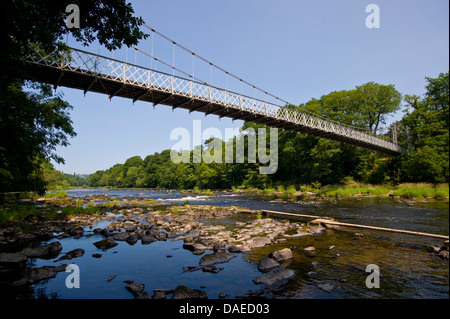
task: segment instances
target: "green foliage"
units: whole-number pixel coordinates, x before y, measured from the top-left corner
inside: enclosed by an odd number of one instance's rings
[[[448,73],[437,79],[428,79],[427,94],[423,100],[415,99],[414,111],[407,113],[398,126],[411,125],[413,149],[407,151],[399,157],[390,157],[383,154],[329,140],[303,135],[288,131],[279,132],[279,156],[278,171],[272,175],[259,175],[259,164],[248,163],[248,153],[243,163],[196,163],[192,163],[195,154],[192,150],[190,154],[191,162],[174,164],[170,159],[170,150],[147,156],[144,160],[136,156],[129,159],[123,164],[117,164],[107,170],[94,173],[89,178],[89,186],[169,188],[194,189],[195,194],[205,193],[204,189],[234,189],[260,190],[264,194],[282,192],[287,195],[294,194],[297,189],[302,192],[313,192],[333,196],[348,196],[356,194],[387,195],[392,187],[371,186],[379,184],[396,185],[403,181],[426,182],[448,182],[448,138],[448,90],[445,86],[448,81]],[[333,92],[299,106],[287,105],[288,108],[306,110],[339,122],[364,128],[377,132],[390,114],[398,109],[401,96],[392,85],[382,85],[370,82],[348,91]],[[264,126],[246,122],[241,129],[251,128],[256,131]],[[248,138],[238,137],[226,142],[236,144],[237,138],[244,138],[245,150],[248,145]],[[407,141],[400,138],[400,142],[403,146]],[[322,189],[322,185],[340,185],[326,187]],[[407,96],[407,101],[413,101]]]
[[[65,24],[67,2],[61,1],[51,2],[27,0],[9,1],[2,3],[2,22],[0,44],[0,192],[29,191],[44,194],[47,187],[59,186],[66,187],[70,182],[61,185],[57,181],[62,179],[54,172],[45,174],[43,165],[51,159],[58,163],[64,163],[63,159],[55,153],[57,147],[69,145],[68,138],[76,136],[68,112],[72,107],[62,99],[62,95],[54,93],[50,85],[24,81],[34,79],[27,71],[24,63],[19,62],[22,58],[31,54],[38,47],[42,53],[68,49],[61,41],[69,33],[84,45],[88,45],[96,39],[109,50],[119,49],[123,44],[128,46],[135,45],[143,38],[148,37],[138,27],[143,24],[143,19],[133,16],[133,8],[123,0],[80,0],[76,2],[79,6],[82,13],[80,17],[80,28],[67,28]],[[133,179],[131,172],[129,179]]]

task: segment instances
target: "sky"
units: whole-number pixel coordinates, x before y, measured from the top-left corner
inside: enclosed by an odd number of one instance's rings
[[[344,0],[340,1],[330,0],[216,0],[137,0],[131,2],[137,16],[141,16],[145,23],[217,65],[272,94],[297,105],[334,91],[349,90],[370,81],[387,85],[392,83],[401,94],[425,94],[426,77],[435,77],[449,70],[449,0]],[[159,105],[155,107],[150,103],[113,97],[110,101],[106,95],[60,87],[56,90],[74,107],[70,114],[77,136],[69,140],[69,147],[59,147],[56,152],[65,159],[65,164],[54,164],[55,168],[66,173],[87,174],[106,169],[133,156],[145,157],[172,147],[177,141],[170,140],[170,131],[181,127],[193,132],[193,120],[201,120],[202,130],[213,126],[223,132],[228,128],[242,127],[243,122],[201,113]],[[139,48],[169,63],[175,62],[175,66],[213,85],[261,98],[265,98],[252,88],[244,86],[224,74],[195,58],[169,42],[156,35],[141,41]],[[114,57],[148,67],[155,67],[163,72],[173,72],[132,49],[114,51]],[[368,4],[376,4],[379,9],[379,28],[367,28],[365,19],[373,12],[365,12]],[[94,43],[83,49],[112,57],[112,53]],[[68,46],[82,47],[72,39],[67,38]],[[401,119],[402,111],[389,119],[390,122]],[[143,32],[152,33],[143,27]]]

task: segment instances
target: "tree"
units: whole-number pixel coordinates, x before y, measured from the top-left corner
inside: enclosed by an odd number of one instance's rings
[[[394,85],[383,85],[373,82],[370,82],[356,87],[357,99],[361,106],[357,109],[361,114],[366,126],[374,135],[376,134],[380,124],[386,124],[387,116],[399,110],[402,99],[402,95],[395,89]]]
[[[406,181],[441,182],[448,182],[449,178],[449,72],[445,73],[441,73],[437,78],[426,77],[427,82],[425,95],[423,99],[416,95],[406,95],[405,100],[408,104],[404,116],[398,125],[409,128],[410,132],[410,142],[412,149],[404,153],[400,159],[401,163],[402,179]],[[408,144],[403,146],[408,149]]]
[[[66,13],[65,9],[68,3],[62,2],[51,2],[40,0],[8,0],[2,3],[2,19],[0,19],[0,111],[0,192],[15,191],[34,191],[40,193],[45,192],[45,182],[42,171],[42,162],[51,159],[63,164],[63,159],[54,152],[58,145],[68,146],[68,137],[76,136],[68,112],[71,108],[70,104],[62,100],[62,95],[54,93],[48,85],[27,83],[24,79],[29,78],[26,69],[20,61],[37,47],[48,52],[66,47],[62,41],[65,35],[70,34],[84,45],[88,45],[96,39],[109,50],[118,49],[124,44],[128,46],[137,44],[139,40],[148,36],[138,29],[143,22],[142,18],[134,17],[132,7],[123,0],[89,0],[69,1],[78,5],[80,9],[80,28],[68,29],[65,24]]]

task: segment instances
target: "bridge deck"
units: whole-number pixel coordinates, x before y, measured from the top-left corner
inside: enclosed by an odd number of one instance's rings
[[[282,129],[330,139],[393,155],[401,153],[401,148],[396,144],[355,129],[300,112],[217,88],[201,83],[141,67],[79,50],[73,49],[70,59],[52,56],[38,56],[29,57],[25,61],[32,79],[50,84],[105,94],[111,97],[117,96],[130,99],[134,101],[138,100],[180,108],[211,114],[234,119],[248,121]]]

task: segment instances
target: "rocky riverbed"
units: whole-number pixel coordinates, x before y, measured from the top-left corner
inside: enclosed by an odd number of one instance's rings
[[[123,208],[116,206],[104,208],[97,214],[82,214],[50,221],[42,215],[27,216],[24,220],[0,229],[0,274],[2,284],[17,287],[35,284],[54,277],[58,272],[66,271],[67,263],[55,267],[50,262],[70,261],[84,255],[84,248],[77,248],[65,253],[59,240],[70,237],[77,238],[95,236],[102,236],[92,244],[104,253],[122,242],[126,242],[131,246],[136,244],[147,245],[160,241],[183,241],[183,248],[200,257],[198,264],[184,266],[182,272],[199,271],[213,273],[218,273],[226,267],[226,263],[238,254],[252,251],[253,249],[283,243],[290,239],[323,234],[325,230],[323,226],[269,218],[263,218],[259,212],[237,207],[223,207],[187,205],[158,209],[153,205],[141,205],[137,207],[129,207]],[[263,274],[253,280],[255,284],[273,285],[285,281],[294,276],[295,271],[285,268],[288,264],[284,262],[292,258],[292,252],[287,248],[279,252],[275,251],[263,259],[258,267]],[[207,297],[205,293],[181,285],[172,289],[156,289],[151,297],[144,289],[144,285],[135,283],[131,279],[124,288],[135,298],[163,298],[171,294],[173,298]],[[49,266],[32,267],[29,261],[36,258],[50,261]],[[92,254],[92,258],[102,258],[102,252]],[[105,227],[96,227],[100,222],[106,222]],[[113,280],[115,275],[107,279]],[[169,250],[167,258],[171,257]],[[227,295],[223,293],[218,297]]]
[[[261,212],[234,206],[221,207],[204,205],[161,206],[156,203],[141,202],[132,202],[129,206],[114,205],[104,205],[94,214],[78,214],[66,217],[48,219],[45,214],[30,215],[19,222],[11,223],[0,228],[0,284],[3,290],[12,289],[20,290],[30,286],[45,282],[66,271],[69,263],[77,263],[77,258],[88,257],[93,261],[103,259],[120,244],[124,244],[131,249],[164,242],[180,243],[180,247],[196,257],[180,267],[179,273],[216,274],[223,272],[237,256],[259,257],[253,264],[254,272],[253,283],[255,287],[261,287],[261,293],[252,292],[249,296],[270,296],[272,291],[292,280],[298,273],[298,264],[303,263],[305,271],[300,275],[310,278],[316,276],[320,263],[315,260],[317,249],[310,245],[315,240],[305,241],[310,244],[298,247],[296,243],[307,238],[314,238],[320,242],[321,236],[335,232],[335,229],[327,229],[314,220],[307,223],[277,218],[266,218]],[[154,287],[150,292],[140,278],[130,278],[123,281],[123,290],[128,292],[130,297],[138,299],[147,298],[159,299],[168,298],[230,298],[226,290],[214,295],[209,295],[199,287],[188,287],[181,282],[171,287]],[[64,239],[81,239],[90,237],[91,248],[85,246],[66,248]],[[448,241],[443,245],[430,247],[430,252],[443,259],[448,259]],[[335,259],[342,253],[333,244],[318,250],[323,254]],[[332,292],[336,284],[319,282],[316,287],[327,293]],[[117,282],[121,276],[120,270],[104,277],[106,282]],[[353,233],[350,245],[358,245],[358,241],[365,239],[362,233]],[[62,201],[49,199],[40,201],[46,205],[62,205]],[[174,257],[174,251],[168,248],[164,258],[170,259]],[[66,198],[63,205],[74,205],[74,199]],[[106,196],[95,199],[105,201],[112,200]],[[81,204],[87,204],[93,198],[86,198]],[[38,267],[35,260],[41,260]],[[78,198],[77,205],[81,205]]]

